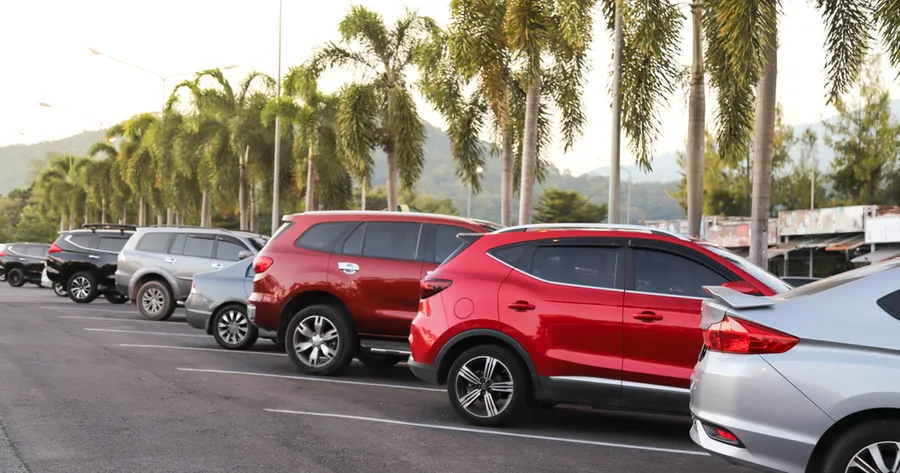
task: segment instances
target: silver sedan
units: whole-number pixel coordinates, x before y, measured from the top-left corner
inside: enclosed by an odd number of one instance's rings
[[[723,287],[706,288],[715,298],[703,302],[701,326],[704,330],[704,344],[691,382],[692,439],[703,448],[734,463],[769,471],[797,473],[900,473],[900,261],[889,261],[823,279],[771,298],[748,296]]]
[[[247,300],[252,291],[253,279],[253,258],[248,258],[216,271],[195,274],[190,294],[185,304],[186,317],[189,324],[213,336],[221,347],[231,350],[242,350],[253,346],[259,337],[275,340],[275,334],[258,330],[247,316]]]

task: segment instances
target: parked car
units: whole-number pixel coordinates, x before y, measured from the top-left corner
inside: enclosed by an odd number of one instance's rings
[[[800,287],[802,286],[818,280],[820,278],[806,277],[789,276],[785,276],[781,278],[781,279],[793,287]]]
[[[692,376],[691,409],[694,419],[690,437],[705,449],[732,462],[769,471],[797,473],[866,473],[897,472],[900,465],[900,277],[900,260],[893,260],[842,273],[769,298],[753,297],[718,287],[708,289],[716,298],[703,303],[704,348]]]
[[[138,229],[119,254],[115,276],[117,290],[131,299],[143,316],[151,320],[166,320],[172,315],[178,302],[184,302],[190,293],[193,277],[198,273],[222,268],[245,257],[255,254],[266,245],[266,238],[256,234],[213,228],[177,227],[150,227]]]
[[[231,350],[243,350],[253,346],[259,337],[275,340],[276,336],[274,332],[261,331],[247,318],[247,300],[252,292],[254,272],[252,258],[248,258],[221,269],[214,271],[195,274],[190,294],[185,304],[187,322],[195,328],[204,330],[207,334],[212,335],[221,347]]]
[[[129,299],[115,288],[115,275],[119,253],[136,230],[135,225],[103,224],[85,224],[82,229],[62,232],[50,248],[46,263],[47,278],[52,282],[58,296],[61,292],[77,303],[92,303],[97,297],[102,296],[111,304],[123,304]]]
[[[419,296],[419,281],[461,245],[456,234],[494,231],[498,226],[457,217],[422,213],[388,212],[310,212],[284,217],[284,223],[266,247],[256,258],[254,283],[248,309],[251,321],[262,330],[273,331],[301,372],[309,374],[332,375],[344,369],[354,356],[370,366],[385,367],[406,359],[409,354],[409,324],[415,315]]]
[[[432,384],[446,384],[450,402],[462,418],[475,425],[502,426],[519,419],[528,406],[567,403],[687,414],[690,376],[703,342],[699,324],[704,285],[724,285],[746,293],[774,295],[791,287],[773,275],[725,249],[663,230],[627,225],[552,224],[511,227],[489,234],[460,235],[468,244],[421,282],[421,302],[410,332],[412,355],[407,363],[416,376]]]
[[[50,245],[31,243],[15,243],[7,245],[0,253],[0,272],[11,287],[20,287],[27,283],[31,283],[43,288],[41,278],[46,258]]]
[[[56,295],[60,297],[68,297],[64,285],[61,283],[56,283],[49,279],[47,274],[46,261],[41,277],[41,282],[42,286],[47,287],[52,287]]]

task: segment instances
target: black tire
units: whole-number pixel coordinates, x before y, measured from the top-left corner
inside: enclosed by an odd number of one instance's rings
[[[70,276],[66,284],[66,291],[69,298],[76,303],[92,303],[99,295],[96,279],[90,272],[82,271],[74,274]]]
[[[379,369],[383,369],[391,367],[404,360],[406,357],[394,355],[372,353],[368,350],[360,348],[356,356],[358,360],[370,368]]]
[[[869,421],[853,427],[840,435],[829,447],[824,459],[822,473],[843,473],[848,470],[849,465],[856,455],[860,453],[861,459],[874,467],[873,471],[877,470],[877,466],[873,465],[870,452],[861,452],[868,447],[881,443],[885,443],[882,451],[889,469],[895,460],[896,456],[900,454],[897,450],[896,442],[900,442],[900,420],[886,419]],[[859,472],[866,471],[859,468]]]
[[[228,350],[245,350],[253,346],[256,342],[258,338],[258,328],[251,323],[247,316],[247,311],[245,306],[237,304],[230,304],[219,309],[213,316],[211,328],[213,333],[214,338],[221,347]]]
[[[358,346],[358,339],[357,334],[348,317],[340,310],[334,307],[326,305],[315,305],[303,309],[293,317],[288,325],[285,336],[285,348],[291,359],[302,373],[316,375],[333,375],[342,371],[352,360]],[[310,334],[320,336],[317,346],[312,338],[307,338],[298,329],[302,322]],[[303,343],[314,343],[305,350],[298,345]],[[330,359],[322,360],[320,356],[327,357],[326,350],[333,353]],[[315,333],[317,318],[320,324],[319,333]],[[317,363],[311,364],[312,356],[315,352]],[[332,336],[336,338],[322,338],[323,335],[327,337]]]
[[[53,285],[53,289],[55,294],[59,297],[68,297],[68,295],[64,283],[54,282]]]
[[[164,282],[157,280],[153,280],[143,283],[137,291],[136,304],[141,315],[150,320],[159,321],[163,321],[169,319],[174,312],[176,308],[174,297],[168,285]]]
[[[452,365],[447,377],[447,390],[451,405],[462,418],[474,425],[494,427],[507,426],[522,420],[528,409],[531,384],[525,368],[519,358],[503,348],[492,345],[483,345],[471,348],[459,356]],[[486,379],[484,375],[492,358],[494,360],[490,375]],[[469,378],[459,375],[464,367],[471,374]],[[485,387],[490,395],[490,407],[485,396]],[[467,396],[472,396],[471,402],[466,404]],[[503,391],[498,390],[500,383],[503,383]],[[502,405],[498,405],[498,401],[502,401]]]
[[[115,293],[107,293],[103,296],[109,303],[117,305],[123,304],[127,302],[129,298],[117,292]]]
[[[14,268],[7,272],[7,281],[10,286],[18,288],[23,286],[26,281],[24,271],[20,268]]]

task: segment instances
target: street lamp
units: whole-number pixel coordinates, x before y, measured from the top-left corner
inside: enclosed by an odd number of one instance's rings
[[[468,186],[467,210],[466,217],[468,218],[470,217],[471,209],[471,193],[472,187],[470,183]],[[483,171],[483,167],[479,166],[476,169],[476,173],[480,175]]]
[[[625,168],[620,168],[621,171],[625,171],[628,175],[628,187],[626,215],[626,220],[627,224],[631,224],[630,220],[631,196],[632,178],[632,174],[629,169]],[[618,200],[615,202],[618,203]]]
[[[279,225],[280,215],[280,161],[281,141],[280,136],[281,128],[280,113],[276,113],[275,121],[274,169],[273,184],[273,198],[270,234],[274,234]],[[281,71],[282,49],[282,0],[279,0],[278,27],[278,47],[277,70],[277,81],[276,100],[281,100],[281,88],[282,82]]]

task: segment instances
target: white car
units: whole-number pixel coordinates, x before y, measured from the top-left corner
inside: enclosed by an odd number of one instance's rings
[[[46,266],[42,272],[41,281],[41,286],[47,288],[52,287],[56,295],[60,297],[67,297],[67,293],[62,283],[55,283],[48,278]]]

